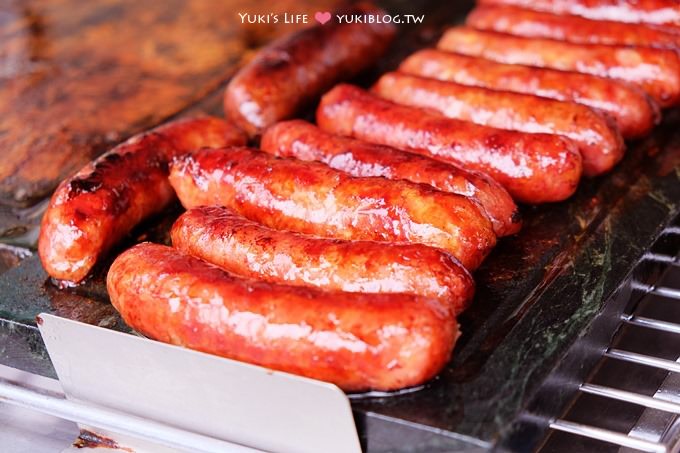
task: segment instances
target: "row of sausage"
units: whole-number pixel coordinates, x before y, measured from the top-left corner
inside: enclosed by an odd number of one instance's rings
[[[79,283],[135,225],[164,209],[176,196],[187,210],[172,227],[172,247],[143,243],[121,254],[109,269],[107,283],[112,302],[130,326],[153,338],[240,360],[333,382],[347,390],[391,390],[420,384],[435,376],[448,360],[459,333],[456,317],[471,301],[475,286],[469,272],[477,268],[501,236],[517,233],[522,223],[515,202],[542,203],[564,200],[573,194],[582,175],[595,176],[609,171],[624,156],[624,140],[644,137],[660,119],[660,108],[674,106],[680,98],[680,64],[672,31],[639,24],[616,23],[599,34],[596,20],[518,9],[512,0],[486,1],[469,16],[466,26],[447,30],[435,49],[422,50],[405,59],[396,71],[383,75],[370,90],[336,82],[351,78],[375,62],[386,50],[396,30],[390,25],[375,23],[317,25],[265,47],[227,86],[224,109],[232,123],[210,117],[179,121],[134,138],[103,155],[57,189],[43,221],[39,245],[41,260],[50,277]],[[316,112],[316,125],[296,118],[324,92]],[[380,14],[372,5],[358,5],[347,10],[355,14]],[[558,6],[561,1],[536,2],[536,6]],[[244,147],[250,140],[261,148]]]

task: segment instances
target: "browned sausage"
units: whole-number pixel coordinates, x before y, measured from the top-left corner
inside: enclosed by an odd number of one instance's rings
[[[676,51],[669,49],[656,49],[645,47],[611,46],[594,44],[577,44],[547,39],[517,37],[500,33],[480,31],[465,27],[448,29],[437,45],[439,49],[479,57],[508,64],[518,64],[584,73],[627,81],[640,87],[663,107],[670,107],[680,103],[680,57]]]
[[[490,177],[480,172],[466,170],[452,164],[398,149],[331,134],[303,120],[292,120],[278,123],[268,128],[262,136],[260,148],[279,156],[320,161],[334,168],[359,177],[378,176],[390,179],[405,179],[413,182],[429,184],[439,190],[463,195],[478,203],[492,222],[496,236],[504,236],[516,233],[521,227],[521,217],[517,207],[505,189]]]
[[[677,0],[477,0],[481,4],[513,5],[529,9],[551,12],[557,14],[566,14],[586,17],[591,19],[604,20],[632,23],[646,23],[666,26],[676,29],[680,26],[680,5]]]
[[[187,210],[175,223],[171,232],[173,247],[219,266],[228,272],[245,277],[288,285],[317,287],[324,290],[369,293],[404,293],[443,299],[457,315],[467,306],[474,292],[474,283],[469,273],[449,254],[440,249],[418,244],[397,244],[368,241],[352,241],[322,238],[272,229],[247,219],[224,207],[206,206]]]
[[[468,85],[535,95],[563,101],[571,101],[590,106],[605,112],[615,118],[623,136],[627,138],[638,138],[647,135],[660,119],[657,105],[649,99],[640,88],[625,83],[591,75],[518,65],[508,65],[484,59],[430,49],[426,49],[413,54],[404,61],[398,69],[402,72]]]
[[[586,175],[593,176],[609,171],[624,155],[625,146],[614,122],[588,107],[577,103],[552,100],[531,95],[491,90],[486,88],[469,86],[395,72],[386,74],[373,86],[373,91],[384,98],[400,104],[431,109],[439,112],[448,117],[502,129],[514,130],[531,133],[552,133],[568,137],[578,145],[583,159],[583,170]]]
[[[645,46],[680,49],[680,34],[669,32],[650,25],[586,19],[581,17],[561,15],[507,6],[486,5],[477,7],[466,19],[466,24],[476,29],[493,31],[528,37],[553,39],[584,44],[595,44]]]
[[[275,229],[295,231],[325,237],[342,239],[421,243],[438,247],[450,252],[468,269],[475,269],[495,244],[496,239],[489,219],[481,213],[474,203],[463,196],[438,191],[431,187],[402,180],[389,180],[382,178],[356,178],[317,162],[306,162],[295,159],[276,157],[261,151],[247,148],[231,148],[222,150],[202,150],[175,161],[171,170],[170,181],[183,205],[188,208],[204,205],[220,205],[228,207],[248,218]]]
[[[279,285],[235,277],[203,261],[162,245],[142,243],[121,254],[113,263],[107,277],[107,287],[113,304],[129,326],[151,338],[221,356],[334,383],[346,391],[375,390],[393,390],[421,384],[435,376],[447,362],[458,334],[456,319],[438,300],[403,294],[370,294],[325,292],[318,289]]]
[[[397,105],[351,85],[338,85],[323,97],[317,111],[317,124],[325,130],[342,135],[350,135],[363,140],[410,150],[455,163],[467,168],[485,172],[502,184],[515,199],[527,203],[540,203],[564,200],[573,194],[577,187],[582,171],[581,157],[575,144],[567,138],[549,134],[531,134],[497,129],[448,118],[416,108]]]
[[[245,143],[245,136],[231,124],[216,118],[206,117],[173,122],[142,135],[137,136],[114,148],[86,166],[74,176],[62,182],[53,195],[42,221],[38,249],[43,266],[49,275],[57,279],[73,282],[78,282],[84,279],[98,260],[105,254],[138,223],[165,208],[175,197],[167,178],[169,161],[176,156],[192,150],[204,147],[220,147]]]
[[[325,91],[339,81],[351,78],[374,63],[386,50],[395,33],[394,25],[381,23],[362,23],[340,24],[333,19],[327,24],[313,26],[278,40],[261,50],[250,63],[240,70],[227,87],[224,99],[224,108],[227,115],[252,136],[259,135],[264,128],[280,120],[293,117]],[[370,15],[383,15],[384,11],[368,5],[357,5],[339,13]]]

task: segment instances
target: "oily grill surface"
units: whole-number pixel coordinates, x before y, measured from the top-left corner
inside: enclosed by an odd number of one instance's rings
[[[501,434],[571,344],[581,335],[607,298],[612,293],[680,208],[680,112],[670,112],[651,136],[642,141],[629,144],[626,158],[607,176],[583,181],[575,196],[565,202],[537,207],[522,206],[525,224],[519,235],[502,240],[475,275],[478,288],[474,302],[460,320],[463,332],[449,364],[436,379],[419,389],[397,395],[370,395],[352,399],[359,425],[377,414],[382,421],[393,419],[430,430],[434,429],[491,442]],[[0,362],[46,375],[55,375],[34,324],[35,314],[45,311],[108,328],[128,330],[108,301],[103,280],[109,263],[116,253],[143,239],[168,243],[167,230],[182,209],[178,206],[144,225],[103,264],[87,284],[71,289],[59,289],[49,282],[36,256],[16,258],[33,239],[41,204],[21,210],[0,207],[0,219],[4,232],[0,242]],[[376,74],[395,66],[405,55],[436,40],[443,26],[460,21],[471,7],[471,2],[456,2],[455,6],[433,2],[423,3],[416,12],[415,6],[392,0],[381,4],[393,13],[422,13],[427,16],[424,25],[404,27],[389,57],[358,82],[366,86]],[[197,103],[187,104],[179,116],[200,111],[221,115],[221,87]]]

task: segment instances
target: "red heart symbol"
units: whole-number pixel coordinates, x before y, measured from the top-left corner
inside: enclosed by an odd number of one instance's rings
[[[316,21],[323,25],[324,24],[328,22],[331,18],[331,13],[329,12],[324,12],[318,11],[320,12],[316,12],[314,17]]]

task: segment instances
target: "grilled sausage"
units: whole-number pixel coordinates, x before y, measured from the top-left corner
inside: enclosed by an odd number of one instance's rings
[[[259,52],[255,58],[237,73],[226,89],[224,100],[224,108],[227,115],[252,136],[258,136],[264,128],[280,120],[291,118],[340,80],[351,78],[374,63],[386,50],[396,32],[393,24],[375,23],[362,23],[342,24],[330,22],[323,25],[313,26],[274,42]],[[382,10],[366,5],[357,5],[344,12],[351,14],[374,15],[383,14]]]
[[[567,138],[548,134],[531,134],[497,129],[448,118],[416,108],[397,105],[351,85],[338,85],[323,97],[317,111],[317,124],[325,130],[342,135],[350,135],[363,140],[410,150],[458,164],[466,168],[485,172],[502,184],[515,199],[527,203],[540,203],[564,200],[573,194],[578,184],[582,170],[581,157],[575,144]]]
[[[433,109],[449,117],[492,127],[531,133],[551,133],[566,136],[578,144],[583,160],[583,170],[586,175],[593,176],[609,171],[623,156],[625,147],[622,138],[613,122],[603,115],[586,106],[570,102],[558,101],[525,94],[489,90],[485,88],[468,86],[399,73],[387,73],[373,86],[373,91],[385,99],[404,105]]]
[[[421,384],[435,376],[447,362],[458,334],[458,327],[454,317],[439,300],[404,294],[371,294],[326,292],[316,289],[273,284],[235,277],[212,265],[166,246],[142,243],[123,253],[113,262],[107,277],[107,285],[112,303],[129,326],[151,338],[221,356],[334,383],[346,391],[375,390],[388,391]]]
[[[385,146],[365,142],[351,138],[330,134],[307,122],[300,120],[292,120],[278,123],[268,128],[262,136],[260,148],[279,156],[294,157],[303,160],[314,160],[323,162],[331,167],[359,177],[381,176],[390,179],[405,179],[413,182],[428,184],[442,191],[463,195],[475,201],[491,220],[497,237],[517,233],[521,227],[521,217],[517,207],[506,190],[490,177],[482,173],[463,169],[457,166],[420,155]]]
[[[624,138],[638,138],[647,135],[660,119],[659,107],[647,97],[641,89],[625,83],[591,75],[518,65],[508,65],[488,60],[430,49],[426,49],[411,55],[399,67],[398,71],[468,85],[535,95],[558,100],[577,102],[605,112],[615,118]]]
[[[204,147],[219,147],[245,143],[245,136],[231,124],[215,118],[206,117],[173,122],[142,135],[137,136],[114,148],[86,166],[74,176],[62,182],[53,195],[42,221],[38,246],[39,254],[44,268],[52,278],[73,282],[78,282],[84,279],[99,259],[105,254],[137,224],[166,207],[175,197],[167,178],[169,161],[176,156],[192,150]]]
[[[481,213],[473,202],[462,196],[438,191],[431,187],[402,180],[395,181],[382,178],[356,178],[317,162],[308,162],[287,158],[279,158],[258,150],[243,148],[231,148],[222,150],[203,150],[176,160],[171,169],[170,181],[183,205],[188,208],[204,205],[223,205],[250,219],[276,229],[341,239],[421,243],[441,248],[450,252],[468,269],[475,269],[496,243],[490,220]]]
[[[597,20],[607,20],[631,23],[645,23],[666,26],[676,30],[680,25],[680,6],[677,0],[478,0],[478,4],[503,5],[510,5],[558,14],[575,15]]]
[[[669,32],[656,27],[643,24],[634,24],[612,21],[593,20],[575,16],[560,15],[505,6],[486,5],[477,7],[466,19],[466,25],[477,29],[500,32],[521,36],[537,38],[546,38],[582,44],[595,44],[643,46],[680,49],[680,34]]]
[[[171,233],[173,247],[212,263],[231,273],[245,277],[289,285],[317,287],[324,290],[369,293],[404,293],[443,299],[457,315],[467,306],[474,292],[474,283],[469,273],[449,254],[442,250],[419,244],[396,244],[367,241],[351,241],[322,238],[272,229],[247,219],[226,208],[215,206],[206,206],[187,210],[174,224]]]
[[[529,38],[518,37],[500,33],[479,31],[465,27],[458,27],[447,30],[439,42],[438,49],[484,58],[508,64],[518,64],[584,73],[627,81],[640,87],[664,108],[676,105],[680,100],[680,57],[676,51],[669,49],[656,49],[643,47],[612,46],[593,44],[577,44],[547,39]]]

